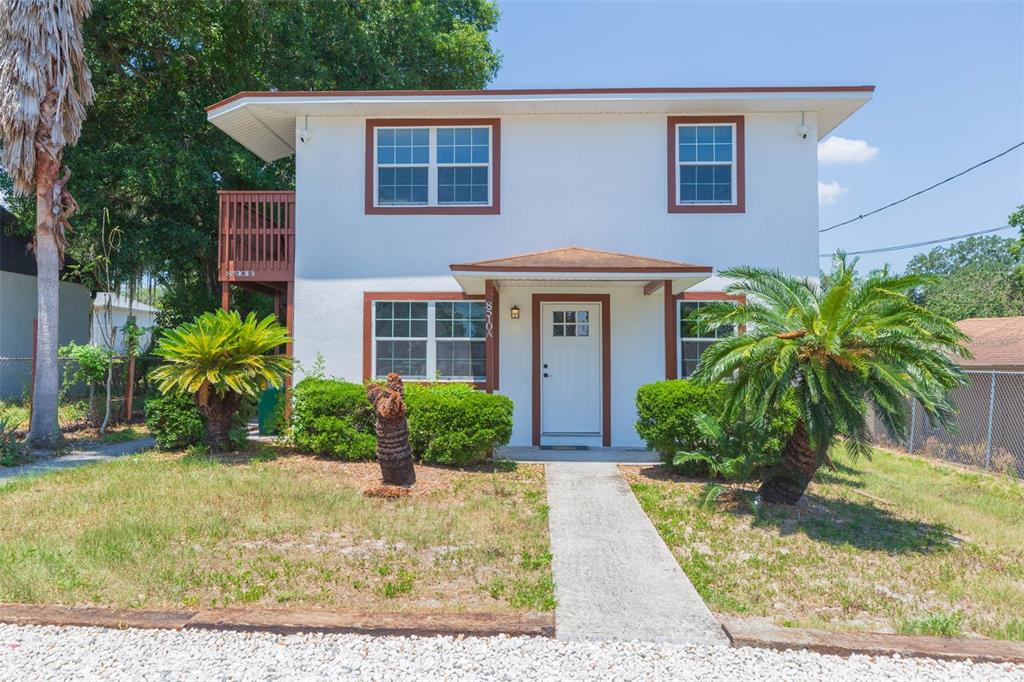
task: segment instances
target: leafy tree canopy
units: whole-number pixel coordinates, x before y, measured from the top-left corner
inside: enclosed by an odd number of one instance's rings
[[[81,207],[74,222],[69,253],[85,261],[100,238],[100,217],[104,207],[124,235],[115,265],[123,280],[152,272],[167,295],[164,301],[171,324],[216,306],[216,269],[217,189],[289,189],[294,183],[294,159],[266,164],[205,121],[204,107],[242,90],[481,88],[494,76],[501,60],[487,36],[496,27],[499,11],[490,0],[363,0],[335,1],[94,0],[94,13],[85,26],[86,52],[98,95],[77,146],[68,150],[65,160],[74,173],[70,187]],[[12,201],[27,226],[33,224],[34,201]]]
[[[1018,259],[1010,252],[1015,240],[990,235],[971,237],[947,246],[935,248],[926,253],[913,256],[907,267],[908,273],[938,276],[918,291],[919,301],[930,310],[950,319],[957,320],[974,317],[998,317],[1024,315],[1024,292],[1014,274]]]

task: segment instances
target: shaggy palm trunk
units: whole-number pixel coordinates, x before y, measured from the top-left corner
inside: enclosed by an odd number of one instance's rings
[[[820,465],[821,459],[818,452],[811,446],[805,425],[799,420],[783,451],[780,468],[771,473],[762,484],[759,491],[762,500],[768,503],[794,505],[802,497]]]
[[[206,418],[207,424],[206,442],[212,452],[223,452],[231,449],[230,434],[233,418],[238,409],[240,402],[240,397],[236,394],[228,394],[222,397],[213,393],[209,396],[206,406],[200,408]]]
[[[57,218],[54,212],[53,192],[60,161],[42,157],[37,162],[37,222],[34,246],[37,269],[37,337],[29,442],[33,447],[52,448],[58,445],[62,438],[58,420],[59,369],[58,364],[59,324],[59,275],[61,258]]]
[[[382,474],[382,480],[385,485],[410,486],[414,484],[416,479],[409,439],[408,425],[404,400],[404,387],[400,376],[393,373],[388,375],[386,387],[382,387],[376,384],[367,385],[367,395],[374,408],[376,417],[377,455]]]

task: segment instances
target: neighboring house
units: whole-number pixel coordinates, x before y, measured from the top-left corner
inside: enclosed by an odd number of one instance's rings
[[[36,259],[28,249],[30,240],[6,235],[4,224],[0,224],[0,400],[20,399],[29,394],[31,385],[34,325],[37,315]],[[59,341],[62,345],[72,341],[87,343],[89,339],[89,316],[91,301],[89,289],[73,281],[61,281],[59,292]],[[0,223],[13,222],[13,217],[0,206]]]
[[[957,359],[966,370],[983,370],[1024,371],[1024,316],[999,318],[971,318],[957,322],[958,328],[970,337],[968,346],[974,357],[970,359]]]
[[[151,305],[136,301],[130,301],[128,297],[107,292],[98,292],[93,302],[93,312],[91,334],[91,343],[108,349],[111,337],[111,328],[117,332],[113,336],[116,353],[124,353],[124,326],[127,322],[130,312],[137,324],[144,332],[139,341],[139,349],[144,352],[148,347],[151,336],[151,330],[156,324],[156,320],[159,310]],[[106,315],[106,308],[110,301],[110,319]]]
[[[349,92],[243,92],[207,108],[209,120],[267,162],[295,154],[296,192],[221,192],[220,272],[226,298],[229,283],[271,293],[294,335],[294,353],[307,368],[321,355],[328,374],[359,382],[397,371],[407,379],[468,381],[515,401],[513,445],[640,446],[635,429],[635,390],[644,383],[689,374],[712,337],[699,337],[684,317],[704,301],[721,299],[724,284],[714,271],[741,264],[779,268],[798,276],[818,273],[817,142],[871,98],[873,87],[798,87]]]

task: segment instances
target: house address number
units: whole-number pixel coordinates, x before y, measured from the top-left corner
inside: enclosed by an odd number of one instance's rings
[[[255,277],[255,271],[251,270],[234,270],[232,271],[228,271],[228,275],[234,277]]]

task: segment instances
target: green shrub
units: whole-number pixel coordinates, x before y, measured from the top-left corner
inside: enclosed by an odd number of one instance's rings
[[[145,402],[145,419],[147,427],[156,439],[158,447],[167,450],[183,449],[189,446],[202,442],[206,434],[205,422],[199,409],[190,397],[178,394],[153,397]]]
[[[660,453],[667,463],[672,463],[679,453],[703,453],[712,458],[721,459],[753,457],[756,465],[753,469],[763,469],[775,465],[795,424],[796,412],[791,400],[782,401],[780,408],[770,415],[764,426],[758,426],[741,419],[723,425],[722,439],[709,439],[706,429],[702,429],[699,419],[702,414],[719,421],[724,410],[727,386],[723,383],[707,386],[699,385],[687,380],[668,380],[645,385],[638,389],[636,399],[638,418],[636,424],[637,432],[650,448]],[[709,464],[706,458],[688,457],[677,460],[676,470],[686,475],[705,476],[719,468]],[[721,452],[720,442],[728,442],[735,452]]]
[[[511,439],[513,404],[508,397],[479,391],[462,384],[433,384],[421,386],[414,385],[407,388],[407,399],[411,446],[415,457],[422,462],[447,465],[464,466],[478,463],[486,459],[496,447],[506,444]]]
[[[332,456],[347,460],[371,459],[375,456],[374,416],[363,385],[315,377],[309,377],[300,382],[294,390],[294,401],[291,421],[292,435],[297,447],[305,451]]]
[[[512,401],[505,397],[485,393],[463,384],[408,384],[406,393],[411,445],[414,456],[422,462],[461,466],[483,461],[494,448],[507,443],[511,436],[512,420]],[[369,459],[375,456],[376,445],[374,415],[363,385],[309,376],[296,386],[291,425],[293,439],[299,449],[349,460]]]

